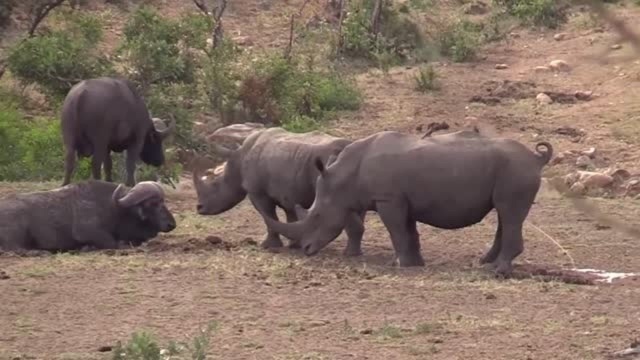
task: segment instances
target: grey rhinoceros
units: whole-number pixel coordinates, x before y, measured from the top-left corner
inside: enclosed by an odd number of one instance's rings
[[[384,131],[353,142],[344,149],[333,163],[328,166],[319,158],[311,160],[319,172],[316,197],[308,213],[297,206],[299,222],[284,224],[264,216],[267,227],[288,237],[300,238],[306,255],[313,255],[336,238],[344,226],[349,214],[376,211],[389,232],[399,266],[424,266],[424,261],[421,253],[416,221],[443,229],[457,229],[470,226],[483,220],[494,207],[498,214],[498,226],[493,245],[481,260],[481,263],[495,263],[497,274],[508,275],[512,270],[512,260],[524,250],[522,227],[539,189],[541,181],[541,169],[550,161],[554,148],[547,142],[536,143],[536,154],[519,142],[511,139],[486,137],[474,131],[463,131],[421,139],[417,136],[390,131]]]
[[[288,222],[297,221],[295,206],[310,207],[314,199],[316,180],[320,173],[313,164],[314,158],[329,163],[352,141],[315,131],[301,134],[289,132],[281,128],[271,128],[254,132],[245,139],[240,147],[234,150],[217,145],[217,152],[228,159],[214,171],[214,179],[210,182],[203,180],[200,169],[196,168],[193,174],[193,179],[198,198],[197,211],[200,215],[216,215],[227,211],[242,201],[247,195],[255,208],[261,213],[272,219],[277,220],[276,205],[284,210]],[[351,213],[344,221],[348,238],[345,255],[354,256],[361,254],[361,240],[364,231],[363,227],[364,211]],[[283,247],[278,232],[269,229],[265,239],[261,244],[263,248]],[[286,236],[291,240],[290,247],[294,248],[299,247],[299,238]]]

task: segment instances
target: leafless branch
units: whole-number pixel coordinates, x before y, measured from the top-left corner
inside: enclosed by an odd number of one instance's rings
[[[206,15],[208,16],[209,14],[209,12],[205,2],[200,0],[193,0],[194,3],[198,8],[202,12]]]
[[[299,9],[297,15],[296,14],[292,14],[290,18],[289,40],[286,48],[285,49],[284,56],[289,62],[290,58],[294,40],[294,36],[295,22],[296,17],[301,17],[304,9],[309,2],[311,0],[305,0]]]
[[[379,32],[382,9],[383,1],[385,0],[376,0],[374,6],[370,22],[370,30],[371,32],[374,36],[376,39]]]
[[[338,38],[337,51],[339,52],[342,48],[343,44],[342,29],[344,18],[344,7],[347,0],[340,0],[340,4],[338,30]]]
[[[35,11],[35,16],[33,21],[29,29],[28,33],[28,37],[33,37],[40,23],[44,20],[51,10],[61,5],[66,0],[52,0],[38,6]]]
[[[222,21],[221,19],[223,15],[227,5],[227,0],[222,0],[222,4],[214,9],[214,14],[215,26],[213,32],[213,47],[215,50],[222,40],[223,36],[223,32]]]

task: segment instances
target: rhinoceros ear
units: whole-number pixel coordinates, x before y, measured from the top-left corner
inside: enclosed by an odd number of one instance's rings
[[[321,175],[324,175],[325,171],[325,167],[322,161],[319,157],[316,157],[315,160],[315,165],[316,167],[319,171]]]

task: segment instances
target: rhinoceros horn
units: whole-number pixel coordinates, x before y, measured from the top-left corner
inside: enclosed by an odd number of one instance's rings
[[[113,200],[118,206],[125,207],[129,207],[134,206],[145,200],[152,198],[164,199],[164,192],[160,186],[160,185],[152,181],[145,181],[137,184],[122,197],[120,195],[126,191],[123,184],[121,184],[117,187],[112,196]]]

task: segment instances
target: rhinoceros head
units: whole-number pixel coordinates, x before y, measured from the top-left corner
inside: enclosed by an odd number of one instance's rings
[[[197,209],[198,214],[203,215],[214,215],[222,213],[232,208],[243,200],[246,196],[246,192],[242,187],[242,179],[240,170],[236,160],[232,157],[219,166],[212,170],[207,171],[208,176],[204,176],[203,172],[199,166],[195,166],[192,176],[198,200]],[[209,179],[212,175],[213,179]]]

